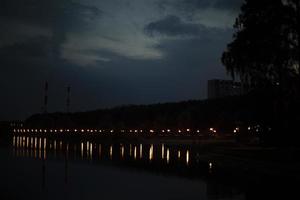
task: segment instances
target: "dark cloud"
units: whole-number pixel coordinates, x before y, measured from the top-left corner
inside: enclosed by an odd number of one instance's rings
[[[223,10],[234,11],[239,10],[241,5],[244,0],[164,0],[159,2],[159,6],[163,8],[167,6],[171,6],[176,8],[180,10],[193,11],[201,9],[206,9],[211,8]]]
[[[190,23],[183,22],[179,17],[172,15],[164,18],[160,20],[153,22],[152,22],[145,26],[144,30],[146,34],[152,37],[162,35],[169,36],[190,37],[195,38],[199,38],[207,40],[218,40],[223,33],[229,31],[224,29],[216,28],[209,28],[205,26],[200,24]]]
[[[102,13],[98,8],[92,6],[88,6],[78,3],[73,2],[70,0],[34,0],[1,0],[0,7],[0,17],[4,17],[8,19],[17,19],[23,21],[29,22],[44,26],[55,25],[59,22],[67,22],[64,20],[68,20],[68,22],[76,21],[79,19],[87,18],[92,19],[98,16]]]
[[[172,15],[170,15],[160,20],[153,22],[149,23],[145,28],[145,31],[148,35],[153,36],[157,34],[165,35],[170,36],[179,36],[177,35],[193,36],[198,35],[201,31],[201,30],[198,24],[184,23],[179,17]]]
[[[211,7],[212,8],[230,10],[235,10],[240,8],[241,4],[244,0],[182,0],[182,4],[191,8],[193,7],[196,8],[201,8],[203,9]]]
[[[18,58],[19,59],[25,58],[27,58],[25,59],[38,57],[38,58],[51,56],[51,46],[52,46],[51,42],[48,37],[38,36],[40,37],[33,38],[24,42],[11,44],[0,48],[0,58],[5,59],[14,59]]]
[[[26,40],[40,35],[36,32],[42,31],[40,34],[45,35],[47,30],[48,35],[52,37],[52,42],[53,50],[59,57],[61,44],[66,40],[66,32],[79,30],[86,27],[89,21],[101,16],[102,11],[95,7],[73,2],[74,1],[67,0],[1,0],[0,5],[0,20],[4,27],[0,36],[0,44],[5,42],[1,41],[3,39],[15,42],[17,36],[19,43],[21,39]]]
[[[245,0],[217,0],[215,4],[214,5],[215,8],[221,9],[225,9],[237,11],[241,9],[240,8],[242,4]]]

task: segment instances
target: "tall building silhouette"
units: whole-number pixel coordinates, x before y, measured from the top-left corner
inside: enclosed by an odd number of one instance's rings
[[[234,96],[243,94],[242,84],[239,82],[235,82],[231,80],[225,80],[215,79],[211,79],[213,80],[208,80],[207,89],[207,95],[208,99],[220,98],[230,96]]]

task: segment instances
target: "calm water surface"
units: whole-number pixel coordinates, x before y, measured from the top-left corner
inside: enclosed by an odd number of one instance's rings
[[[238,181],[232,180],[228,174],[217,173],[218,169],[212,160],[207,162],[202,160],[203,155],[200,147],[193,145],[156,143],[122,142],[100,141],[96,142],[86,141],[69,141],[57,140],[39,137],[24,137],[16,136],[0,146],[0,175],[1,179],[0,186],[0,199],[175,199],[257,199],[263,196],[259,194],[260,190],[254,190]]]

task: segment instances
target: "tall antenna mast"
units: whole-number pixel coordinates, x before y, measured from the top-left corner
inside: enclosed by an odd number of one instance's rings
[[[67,95],[66,108],[68,110],[66,110],[68,114],[70,111],[70,94],[71,88],[69,85],[67,88]]]
[[[44,102],[44,113],[47,113],[48,97],[48,83],[46,80],[45,84],[44,93],[45,91]]]

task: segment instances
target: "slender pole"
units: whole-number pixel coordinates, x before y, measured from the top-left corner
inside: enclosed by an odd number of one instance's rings
[[[67,88],[67,98],[66,105],[67,109],[66,107],[67,110],[66,110],[68,114],[70,111],[70,93],[71,89],[69,85]]]
[[[44,101],[44,113],[47,113],[48,97],[48,83],[46,80],[45,85],[45,89],[44,87],[45,92]]]

